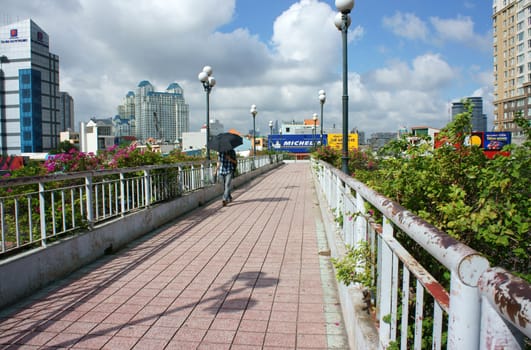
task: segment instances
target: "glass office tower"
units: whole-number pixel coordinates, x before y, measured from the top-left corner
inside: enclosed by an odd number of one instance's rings
[[[41,28],[30,19],[28,19],[0,27],[0,155],[11,155],[29,152],[44,152],[57,147],[61,130],[60,111],[59,70],[59,60],[58,56],[49,52],[49,37]]]

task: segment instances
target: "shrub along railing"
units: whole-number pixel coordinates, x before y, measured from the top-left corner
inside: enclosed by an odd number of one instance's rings
[[[65,236],[82,232],[104,222],[148,207],[155,204],[176,198],[186,193],[213,185],[213,165],[200,162],[184,162],[174,164],[156,165],[108,170],[82,172],[32,177],[5,179],[0,182],[0,259],[34,247],[45,247],[50,242]],[[262,166],[281,161],[282,155],[274,155],[249,158],[238,158],[237,174],[244,174]]]
[[[370,265],[372,278],[366,287],[368,291],[374,292],[372,299],[379,336],[379,349],[521,349],[528,345],[531,334],[531,286],[523,280],[500,268],[490,268],[488,261],[477,252],[429,224],[402,207],[372,190],[363,184],[324,162],[313,160],[312,168],[323,195],[326,199],[329,210],[334,213],[344,244],[352,249],[369,248],[365,263]],[[445,268],[448,280],[434,278],[428,266],[421,265],[417,256],[430,256],[439,268]],[[412,240],[416,246],[415,251],[408,251],[400,240],[400,236]],[[361,274],[366,266],[355,266],[352,274]],[[333,257],[337,262],[340,257]]]

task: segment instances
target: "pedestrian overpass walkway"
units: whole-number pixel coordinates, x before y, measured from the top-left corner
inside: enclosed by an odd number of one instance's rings
[[[332,267],[328,257],[318,253],[328,248],[322,227],[320,211],[308,162],[297,162],[284,165],[235,190],[233,202],[222,208],[221,199],[207,204],[114,253],[106,256],[0,313],[0,348],[15,349],[264,349],[349,349]]]

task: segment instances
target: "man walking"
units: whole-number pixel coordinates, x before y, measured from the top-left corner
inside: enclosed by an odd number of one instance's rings
[[[222,201],[222,205],[226,206],[228,202],[232,201],[231,190],[231,184],[237,164],[236,155],[235,151],[233,149],[228,151],[222,152],[219,153],[218,161],[216,169],[216,173],[218,173],[222,180],[224,187],[224,191]]]

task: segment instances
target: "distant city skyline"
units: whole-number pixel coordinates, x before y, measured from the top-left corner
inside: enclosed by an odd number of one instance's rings
[[[216,0],[161,2],[156,7],[146,0],[137,0],[134,5],[116,0],[81,0],[74,2],[51,0],[45,3],[35,0],[4,0],[0,9],[2,25],[30,17],[50,35],[50,50],[61,58],[60,87],[74,98],[76,124],[94,117],[113,117],[126,91],[142,80],[148,80],[155,86],[164,86],[169,81],[177,81],[185,91],[190,110],[190,130],[198,130],[205,120],[205,94],[196,76],[206,64],[212,66],[217,83],[211,94],[211,118],[219,119],[226,127],[244,131],[252,128],[251,105],[257,104],[256,127],[263,131],[269,130],[268,120],[304,120],[319,112],[318,90],[325,89],[327,96],[324,112],[324,126],[341,126],[341,35],[332,22],[337,12],[333,0],[277,0],[270,2],[259,0]],[[467,96],[482,97],[490,128],[492,124],[492,2],[481,0],[434,2],[415,0],[404,2],[384,0],[378,2],[360,1],[354,6],[349,37],[349,127],[371,133],[397,130],[402,126],[428,125],[442,128],[450,119],[451,103]]]

